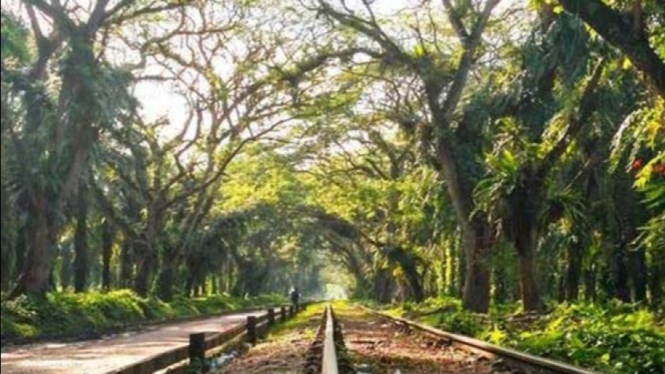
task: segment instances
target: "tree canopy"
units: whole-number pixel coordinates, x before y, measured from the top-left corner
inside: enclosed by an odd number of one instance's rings
[[[286,291],[295,285],[312,297],[325,295],[326,284],[341,284],[351,294],[384,302],[414,300],[443,295],[461,298],[464,309],[486,313],[491,305],[519,301],[525,311],[542,311],[549,302],[622,300],[656,308],[663,304],[665,285],[665,6],[661,0],[542,0],[342,1],[329,0],[169,1],[98,1],[15,0],[2,9],[2,288],[10,297],[64,290],[131,288],[141,295],[155,294],[161,299],[222,292],[243,296]]]

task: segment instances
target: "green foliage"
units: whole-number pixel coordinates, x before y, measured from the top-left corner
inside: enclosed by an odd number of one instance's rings
[[[180,298],[170,303],[165,303],[154,297],[142,298],[130,290],[117,290],[108,293],[92,292],[76,294],[60,292],[47,294],[45,298],[23,295],[12,300],[2,300],[2,338],[37,337],[64,337],[95,334],[122,329],[139,323],[211,314],[257,306],[282,304],[287,301],[281,295],[262,295],[257,297],[239,298],[226,295],[213,295],[208,297],[188,299]]]
[[[17,62],[22,64],[27,62],[30,58],[30,53],[27,42],[29,38],[27,28],[14,15],[7,13],[3,10],[1,14],[1,51],[2,59],[12,58]]]
[[[635,305],[613,302],[606,305],[578,303],[574,304],[563,303],[555,306],[549,314],[535,317],[513,315],[518,306],[504,305],[491,311],[489,316],[470,313],[459,308],[452,308],[433,314],[427,314],[417,320],[451,332],[478,338],[489,342],[534,354],[609,373],[652,374],[662,373],[665,366],[665,326],[661,316]],[[438,299],[432,299],[420,304],[401,305],[400,311],[408,316],[404,311],[418,311],[422,313],[438,309],[446,305],[459,305],[454,300]]]
[[[559,359],[576,364],[614,373],[638,373],[651,374],[662,373],[665,366],[665,331],[657,326],[652,313],[642,309],[626,311],[626,306],[607,307],[590,304],[561,304],[549,315],[545,318],[546,324],[543,329],[535,331],[525,331],[511,336],[506,344],[536,354]]]

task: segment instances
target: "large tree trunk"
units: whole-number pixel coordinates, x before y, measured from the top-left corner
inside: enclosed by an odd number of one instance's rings
[[[417,266],[417,258],[413,253],[407,252],[403,247],[394,247],[387,252],[388,258],[395,262],[399,265],[405,276],[411,291],[411,295],[416,302],[420,302],[424,300],[423,277],[418,273]]]
[[[530,175],[529,171],[524,171],[522,179],[509,198],[509,208],[511,212],[511,221],[509,225],[509,236],[517,253],[521,293],[524,311],[539,311],[543,309],[536,270],[537,216],[539,201],[542,197],[542,183]]]
[[[156,292],[158,297],[162,300],[168,302],[173,300],[174,296],[175,284],[175,280],[177,272],[177,267],[171,261],[165,260],[162,264],[162,268],[158,276],[157,283]]]
[[[27,252],[23,270],[14,289],[10,294],[10,298],[14,298],[24,293],[29,293],[39,295],[44,295],[49,289],[49,278],[51,270],[53,244],[51,236],[48,213],[48,203],[45,197],[41,196],[35,197],[30,209],[31,219],[26,235]]]
[[[114,243],[115,235],[115,231],[113,227],[107,219],[102,226],[102,289],[107,291],[111,289],[111,266],[112,248]]]
[[[597,297],[596,286],[597,282],[596,281],[596,268],[592,265],[590,269],[587,269],[584,273],[585,295],[585,300],[589,302],[595,302]]]
[[[24,269],[28,250],[27,235],[27,228],[25,224],[21,224],[23,225],[19,225],[16,242],[14,247],[15,253],[15,262],[14,269],[12,275],[13,281],[16,281]]]
[[[615,247],[617,248],[612,251],[610,261],[610,286],[611,288],[610,295],[624,302],[631,302],[629,283],[628,285],[628,273],[625,259],[625,255],[623,245]]]
[[[72,249],[70,244],[66,243],[60,247],[60,259],[61,263],[60,272],[60,285],[63,290],[67,290],[71,286],[72,276],[72,270],[73,266],[72,262]]]
[[[543,305],[541,301],[540,294],[537,283],[536,274],[536,268],[535,257],[533,253],[524,253],[518,257],[518,261],[520,274],[520,286],[523,306],[525,311],[539,311],[543,309]]]
[[[649,287],[651,298],[651,304],[654,309],[656,309],[663,304],[665,294],[663,288],[663,283],[664,279],[663,274],[665,274],[665,253],[660,253],[652,259],[652,265],[650,266]]]
[[[74,271],[75,275],[74,284],[74,291],[78,293],[86,291],[89,269],[89,264],[88,257],[89,253],[87,235],[88,237],[87,216],[88,212],[87,203],[87,198],[82,182],[79,186],[79,190],[76,207],[77,211],[76,216],[76,224],[74,244],[75,248]]]
[[[480,228],[474,227],[474,231],[470,231],[465,234],[464,247],[465,251],[466,273],[463,290],[463,304],[464,308],[474,312],[485,313],[489,310],[490,292],[491,268],[489,262],[489,246],[482,244],[486,243],[485,236],[485,228]]]
[[[373,280],[374,286],[374,298],[377,302],[382,303],[390,303],[394,289],[394,280],[389,273],[387,269],[379,269],[376,273]]]
[[[132,287],[132,282],[134,270],[133,268],[134,266],[132,246],[129,239],[125,239],[125,240],[121,248],[120,261],[120,283],[122,287],[127,288]]]
[[[567,260],[564,286],[565,290],[565,299],[571,301],[577,300],[579,296],[579,285],[582,267],[582,263],[583,247],[585,243],[582,239],[578,239],[577,241],[569,245],[567,251]]]
[[[485,313],[489,310],[491,269],[489,258],[492,242],[491,230],[484,216],[479,214],[471,220],[471,213],[473,212],[472,183],[456,164],[452,151],[452,146],[448,140],[439,138],[437,150],[437,158],[445,179],[447,188],[455,210],[457,222],[462,230],[462,241],[464,250],[465,268],[465,277],[463,289],[463,307],[474,312]]]
[[[10,286],[11,278],[12,280],[13,270],[15,265],[14,260],[14,247],[10,246],[5,247],[3,242],[1,261],[0,265],[1,273],[0,287],[3,292],[8,290]]]
[[[508,288],[506,283],[508,275],[504,266],[494,266],[493,269],[494,288],[494,292],[493,296],[495,304],[502,304],[506,303],[509,297]]]
[[[156,259],[154,255],[148,251],[150,251],[146,244],[138,244],[142,248],[138,251],[139,257],[138,255],[137,271],[133,289],[141,296],[147,296],[150,289],[150,282],[152,278],[152,273],[156,264]]]
[[[645,303],[647,300],[647,276],[648,270],[646,264],[646,259],[644,247],[641,247],[629,253],[630,263],[630,276],[632,280],[634,302]]]

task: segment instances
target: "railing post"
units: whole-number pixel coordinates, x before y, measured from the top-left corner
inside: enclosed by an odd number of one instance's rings
[[[198,363],[198,364],[202,365],[201,368],[203,372],[208,372],[207,364],[205,361],[205,333],[194,333],[190,334],[189,345],[189,356],[190,364]]]
[[[269,307],[267,316],[268,320],[268,326],[274,326],[275,324],[275,312],[274,308],[270,308]]]
[[[286,314],[286,310],[285,306],[281,306],[280,311],[281,317],[281,321],[283,322],[285,321],[287,317]]]
[[[248,316],[247,319],[247,332],[248,340],[252,345],[256,344],[257,339],[256,322],[256,317],[254,316]]]

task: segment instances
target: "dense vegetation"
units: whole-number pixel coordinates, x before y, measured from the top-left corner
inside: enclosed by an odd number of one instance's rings
[[[164,302],[155,297],[143,298],[128,290],[119,290],[106,293],[95,292],[77,293],[58,292],[49,294],[46,298],[24,295],[14,299],[2,301],[2,338],[12,341],[29,341],[35,338],[45,339],[62,338],[86,338],[95,337],[105,333],[114,333],[130,328],[136,328],[143,324],[190,317],[217,315],[222,312],[227,312],[255,307],[284,304],[287,300],[279,295],[262,295],[257,297],[239,298],[223,295],[214,295],[196,298],[179,298],[169,303]]]
[[[602,306],[585,302],[553,304],[548,314],[515,314],[516,305],[503,305],[492,308],[489,314],[479,314],[463,310],[459,300],[448,298],[430,298],[422,303],[416,304],[408,302],[398,307],[386,311],[392,315],[403,316],[452,332],[474,337],[495,344],[542,356],[548,357],[609,373],[662,373],[665,366],[665,326],[662,317],[639,306],[614,301]]]
[[[2,8],[2,245],[3,335],[6,309],[19,316],[27,303],[47,309],[80,299],[127,287],[139,296],[125,296],[128,303],[173,302],[206,295],[255,296],[266,293],[284,294],[295,284],[308,296],[324,295],[331,283],[376,302],[422,302],[431,297],[457,298],[465,314],[503,311],[550,312],[542,331],[533,326],[532,337],[507,333],[509,344],[581,362],[609,362],[626,347],[652,347],[650,337],[632,339],[632,315],[658,338],[665,288],[665,5],[662,0],[449,0],[420,2],[307,0],[303,1],[126,1],[100,0],[80,5],[76,1],[14,0]],[[572,313],[580,318],[589,336],[570,335],[570,343],[540,344],[541,333],[568,334],[555,321]],[[607,333],[609,349],[594,353],[586,347],[597,329]],[[654,346],[655,360],[622,362],[623,368],[658,367],[660,351]],[[589,360],[578,358],[577,352],[589,352]],[[616,301],[634,306],[612,307]]]

